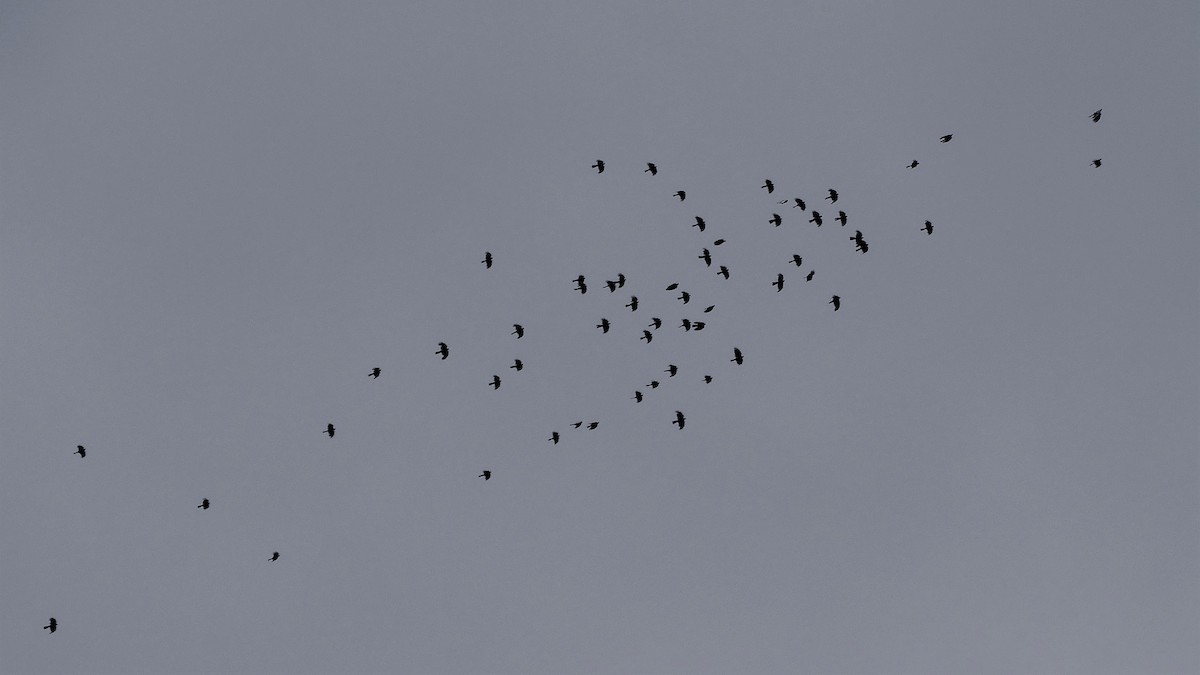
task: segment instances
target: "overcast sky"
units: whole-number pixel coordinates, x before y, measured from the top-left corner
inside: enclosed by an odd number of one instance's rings
[[[1198,494],[1200,171],[1200,10],[1195,2],[922,2],[562,2],[458,3],[8,2],[0,7],[0,594],[0,670],[7,673],[997,673],[1183,673],[1200,671],[1200,500]],[[777,201],[801,196],[808,212]],[[854,251],[855,229],[871,248]]]

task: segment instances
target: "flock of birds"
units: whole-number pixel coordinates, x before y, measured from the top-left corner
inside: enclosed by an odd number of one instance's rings
[[[809,210],[806,201],[799,196],[775,202],[809,214],[807,221],[821,228],[825,217],[817,209]],[[646,329],[642,329],[640,340],[648,344],[652,342],[656,331],[663,327],[663,318],[652,317]],[[681,319],[680,328],[685,331],[702,331],[708,322],[686,317]],[[604,285],[611,294],[626,286],[626,274],[620,273],[612,280],[605,280]],[[854,244],[854,250],[865,254],[870,248],[860,229],[850,239]],[[671,283],[664,289],[668,292],[680,291],[677,299],[685,306],[691,302],[691,293],[679,289],[679,283]],[[581,274],[572,279],[575,291],[585,295],[589,289],[586,276]],[[687,417],[681,410],[676,410],[670,424],[682,430],[686,427]],[[698,257],[708,269],[714,265],[714,259],[711,249],[704,247]],[[447,342],[439,342],[434,354],[446,361],[452,352]],[[587,422],[580,420],[569,425],[577,429],[595,430],[600,425],[598,421]],[[833,205],[839,203],[841,196],[837,189],[830,188],[823,199]],[[735,346],[729,361],[739,366],[745,362],[742,350]],[[785,285],[785,275],[779,272],[771,284],[780,293]],[[845,211],[839,210],[833,220],[844,227],[850,219]],[[607,335],[613,323],[605,317],[595,327]],[[525,336],[525,327],[514,323],[511,335],[520,340]],[[480,262],[488,269],[492,268],[496,260],[489,250]],[[726,280],[731,279],[728,265],[717,264],[717,274]],[[833,294],[828,302],[836,313],[841,307],[841,295]],[[624,307],[636,313],[641,303],[635,294]],[[708,225],[703,217],[695,216],[693,226],[703,233]],[[773,196],[776,188],[774,181],[768,178],[760,187]],[[602,175],[607,167],[605,160],[598,159],[590,166]],[[647,163],[643,172],[657,177],[659,170],[657,163]],[[679,366],[670,363],[664,371],[671,379],[679,374]],[[497,373],[486,384],[496,390],[501,387],[502,379]],[[58,620],[52,616],[44,629],[52,633],[57,632]],[[931,236],[935,227],[930,220],[925,220],[920,230]],[[781,226],[783,218],[778,212],[766,221],[776,227]],[[563,437],[559,431],[551,431],[548,441],[557,445]],[[792,254],[789,263],[801,268],[804,260],[799,254]],[[515,359],[510,368],[519,373],[525,368],[522,359]],[[373,367],[366,376],[377,380],[382,374],[381,367]],[[328,423],[322,433],[334,438],[336,431],[334,423]],[[639,404],[645,400],[644,390],[634,390],[633,400]],[[477,477],[487,481],[492,478],[493,471],[485,468]],[[682,203],[688,198],[685,189],[671,194]],[[78,444],[75,454],[82,458],[87,458],[87,448]],[[209,498],[204,498],[196,508],[207,511],[211,505]],[[1093,123],[1100,122],[1101,109],[1089,115]],[[650,389],[659,389],[661,382],[654,379],[645,386]],[[806,283],[813,280],[816,271],[811,269],[804,276]],[[939,138],[940,143],[949,143],[955,135],[947,134]],[[720,247],[727,240],[719,237],[710,244],[714,247]],[[707,315],[715,309],[716,305],[707,305],[700,313]],[[267,561],[278,561],[282,554],[275,550]],[[905,167],[912,169],[921,165],[917,158]],[[713,382],[712,374],[703,374],[703,383]],[[1093,167],[1100,167],[1103,161],[1098,158],[1092,161]]]

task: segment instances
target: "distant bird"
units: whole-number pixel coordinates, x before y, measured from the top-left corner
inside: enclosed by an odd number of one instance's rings
[[[514,369],[519,372],[523,369],[523,361],[520,359],[515,359],[513,365],[509,366],[509,368]]]
[[[773,193],[774,189],[774,182],[769,179],[767,179],[762,187],[768,190],[768,194]]]
[[[798,254],[793,254],[791,262],[799,268],[802,264],[803,258]]]
[[[498,375],[494,375],[491,381],[487,384],[493,387],[494,391],[499,389],[501,385],[501,380]]]
[[[719,268],[718,275],[723,276],[727,281],[730,277],[730,274],[728,268],[722,264]]]
[[[690,301],[690,294],[685,291],[681,291],[677,299],[682,300],[683,303],[686,304]]]
[[[782,273],[778,273],[776,281],[772,283],[773,286],[777,286],[777,292],[781,291],[784,285],[784,276]]]
[[[915,159],[905,168],[916,168],[919,164],[919,162]]]
[[[782,221],[779,213],[773,213],[773,217],[767,221],[770,223],[775,225],[773,226],[779,227]]]
[[[1102,109],[1100,109],[1091,114],[1091,118],[1094,123],[1098,123],[1101,117]]]
[[[74,454],[78,454],[82,458],[86,458],[86,451],[85,447],[81,445],[77,445],[77,450]]]
[[[595,421],[588,424],[587,427],[590,430],[595,430],[598,426],[598,422],[595,422]]]
[[[597,169],[598,174],[603,173],[605,169],[605,162],[599,159],[590,167]]]
[[[381,368],[375,367],[368,375],[368,376],[376,379],[380,376],[381,372]]]
[[[719,246],[725,243],[727,241],[724,239],[718,239],[713,242],[714,247],[715,246]]]
[[[276,561],[280,558],[280,554],[278,551],[274,551],[272,557],[268,560],[271,561]]]
[[[810,282],[813,278],[815,274],[815,270],[811,270],[807,275],[806,278],[806,282]]]
[[[552,442],[552,443],[557,445],[560,439],[560,435],[558,431],[553,431],[548,441]]]
[[[610,324],[606,318],[601,318],[600,323],[595,326],[601,330],[603,334],[609,332]]]
[[[682,318],[680,327],[684,330],[689,332],[692,328],[692,323],[690,319]]]
[[[449,350],[447,344],[443,342],[439,343],[439,349],[435,353],[441,355],[442,360],[448,359]]]
[[[868,248],[867,242],[863,238],[861,231],[856,231],[856,235],[850,239],[855,242],[856,249],[862,253],[867,252]]]
[[[490,480],[492,473],[490,470],[483,470],[483,472],[477,477],[479,477],[483,478],[486,482],[486,480]]]
[[[685,417],[682,412],[677,410],[676,413],[676,419],[672,423],[677,425],[680,430],[684,429],[685,423]]]
[[[574,428],[578,429],[583,426],[583,422],[582,420],[571,424]]]
[[[840,296],[834,294],[828,304],[832,304],[834,308],[834,312],[840,309]]]
[[[656,330],[661,328],[662,322],[661,318],[656,317],[652,317],[652,322],[648,325]]]
[[[1097,158],[1099,159],[1096,159],[1092,160],[1092,165],[1097,168],[1101,166],[1102,164],[1102,159]]]
[[[485,256],[481,262],[485,265],[485,267],[491,269],[493,262],[493,257],[491,252],[485,252]]]
[[[644,340],[648,344],[653,340],[653,334],[648,330],[643,330],[643,335],[640,339]]]
[[[328,434],[330,438],[333,438],[335,434],[335,426],[330,422],[327,426],[326,430],[321,433]]]
[[[926,220],[923,228],[919,228],[926,231],[927,235],[931,235],[933,230],[933,226],[931,221]]]
[[[703,330],[707,323],[700,321],[692,321],[692,330],[697,331]]]
[[[704,381],[706,384],[711,383],[713,379],[711,375],[704,375]]]
[[[517,340],[524,336],[524,329],[522,325],[518,324],[513,324],[514,331],[511,334],[516,336]]]
[[[704,219],[696,215],[695,220],[694,227],[698,227],[700,232],[704,232],[706,227],[706,223]]]
[[[617,284],[618,288],[622,288],[625,284],[626,278],[623,273],[618,273],[617,277]]]
[[[947,143],[953,138],[953,134],[946,134],[948,135],[941,136],[939,140],[942,143]]]
[[[686,192],[681,190],[676,192],[673,196],[675,196],[679,198],[681,202],[685,200],[686,198]]]
[[[651,381],[647,386],[651,388],[651,389],[655,389],[659,387],[660,385],[661,384],[657,381]]]
[[[785,199],[777,202],[777,203],[782,205],[785,204],[789,203],[790,200],[786,199]]]
[[[624,306],[631,309],[631,311],[636,311],[639,305],[638,301],[637,296],[631,296],[631,301]]]
[[[710,305],[703,310],[702,309],[703,313],[708,313],[715,309],[715,305]]]
[[[847,222],[847,214],[843,211],[839,211],[836,220],[838,220],[843,228]]]
[[[657,174],[657,168],[656,164],[652,163],[647,163],[647,168],[642,172],[649,172],[653,176]]]
[[[54,633],[57,629],[57,621],[54,617],[50,617],[48,625],[44,626],[43,629],[49,629],[50,633]]]
[[[743,355],[739,348],[734,347],[734,358],[730,360],[738,365],[743,365]]]
[[[839,195],[838,191],[833,189],[828,189],[828,195],[825,199],[831,201],[831,203],[835,203],[838,201]]]
[[[206,498],[202,500],[201,504],[196,507],[204,510],[208,510],[210,508],[210,504],[209,499]]]
[[[810,213],[812,213],[812,217],[808,222],[815,223],[819,228],[823,222],[823,218],[819,212],[814,210]]]
[[[672,291],[678,288],[678,283],[671,283],[664,289],[667,291]]]
[[[581,274],[574,280],[577,285],[575,290],[577,290],[582,294],[586,294],[587,288],[585,281],[585,276]]]
[[[669,364],[668,368],[663,371],[668,373],[670,377],[675,377],[679,368],[673,364]]]
[[[604,283],[610,291],[610,293],[615,292],[618,287],[616,281],[609,280]]]
[[[803,211],[807,208],[804,200],[798,197],[793,199],[794,203],[793,208],[799,208]]]
[[[635,390],[634,395],[632,398],[639,403],[643,401],[643,395],[641,391]]]
[[[697,256],[700,259],[707,265],[705,266],[711,266],[712,262],[711,254],[707,248],[704,248],[701,255]]]

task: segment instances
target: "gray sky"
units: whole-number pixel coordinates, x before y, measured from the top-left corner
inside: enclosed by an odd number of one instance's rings
[[[1195,2],[903,3],[6,3],[0,10],[0,413],[5,436],[0,501],[0,669],[10,673],[1185,673],[1199,670],[1198,425],[1198,10]],[[776,200],[799,196],[827,216],[821,229]],[[732,275],[726,282],[695,258],[706,245]],[[637,339],[653,315],[665,320],[651,345]],[[675,281],[695,297],[686,307],[663,288]],[[708,321],[701,333],[677,328],[683,317]],[[871,245],[864,256],[848,240],[857,228]],[[612,295],[602,285],[621,272],[629,282]]]

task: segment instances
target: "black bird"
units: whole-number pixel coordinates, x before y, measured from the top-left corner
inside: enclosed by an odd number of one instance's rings
[[[323,433],[328,434],[330,438],[333,438],[335,434],[335,428],[333,424],[329,422],[326,429]]]
[[[723,276],[727,281],[730,277],[729,271],[725,265],[720,265],[718,275]]]
[[[376,379],[380,376],[381,372],[381,368],[377,367],[372,369],[368,376]]]
[[[49,620],[49,624],[43,627],[43,629],[48,629],[53,634],[57,629],[57,620],[52,616]]]
[[[813,278],[815,274],[815,270],[811,270],[806,277],[806,282],[810,282]]]
[[[703,310],[702,309],[703,313],[708,313],[715,309],[715,305],[710,305]]]
[[[481,262],[485,265],[485,267],[490,269],[492,267],[493,259],[491,252],[485,252],[485,256]]]
[[[572,423],[572,426],[577,429],[578,429],[583,425],[583,421],[579,421],[575,423]]]
[[[703,330],[706,324],[705,322],[699,321],[692,321],[692,329],[696,331]]]
[[[739,348],[734,347],[734,358],[730,360],[738,365],[742,365],[743,361],[743,355]]]
[[[609,331],[610,325],[609,321],[605,318],[602,318],[600,323],[595,326],[603,331],[601,333],[606,333]]]
[[[268,560],[271,561],[276,561],[280,558],[280,554],[278,551],[274,551],[272,557]]]
[[[74,454],[78,454],[82,458],[86,458],[86,451],[85,447],[81,445],[77,445],[77,450]]]
[[[626,278],[623,273],[618,273],[617,277],[617,285],[619,289],[625,285]]]
[[[712,262],[711,254],[707,248],[702,249],[702,254],[697,257],[705,262],[706,266],[711,266]]]
[[[773,217],[767,221],[772,224],[773,224],[778,228],[781,224],[782,220],[780,214],[776,213],[773,213]]]
[[[791,262],[799,268],[802,264],[802,257],[798,254],[793,254]]]
[[[590,167],[597,169],[598,173],[603,173],[605,169],[605,162],[599,159]]]
[[[715,246],[719,246],[725,243],[726,239],[718,239],[713,242],[714,247]]]
[[[488,384],[493,387],[494,390],[498,390],[501,385],[501,381],[498,375],[494,375],[492,381]]]
[[[784,283],[784,276],[782,273],[778,273],[776,281],[771,284],[777,287],[777,292],[780,292],[782,290]]]
[[[919,228],[926,231],[927,235],[931,235],[933,230],[933,226],[931,221],[926,220],[923,228]]]
[[[843,228],[847,222],[847,214],[843,211],[839,211],[836,220],[838,220]]]
[[[440,354],[443,361],[448,358],[449,350],[447,344],[443,342],[439,343],[439,349],[434,353]]]
[[[832,304],[834,307],[834,311],[840,310],[840,296],[834,294],[828,304]]]
[[[208,510],[210,506],[209,499],[206,498],[202,500],[201,504],[196,507],[204,510]]]
[[[656,330],[661,328],[662,322],[661,318],[656,317],[652,317],[652,322],[648,325]]]
[[[594,422],[589,423],[587,427],[590,430],[595,430],[598,426],[598,422],[592,421]]]
[[[649,172],[653,176],[657,174],[657,168],[656,164],[652,163],[647,163],[647,168],[642,172]]]
[[[640,402],[639,403],[643,401],[643,395],[641,391],[636,391],[636,389],[633,398],[636,402]]]
[[[524,329],[522,325],[518,324],[513,324],[514,331],[511,334],[516,336],[519,340],[524,334]]]
[[[643,335],[640,339],[644,340],[648,345],[652,341],[653,337],[652,333],[648,330],[643,330]]]
[[[950,134],[942,136],[941,136],[939,140],[941,143],[945,143],[949,142],[952,138],[954,134]]]
[[[861,231],[856,231],[856,235],[850,239],[855,242],[856,249],[862,253],[867,252],[868,248],[867,242],[863,238]]]
[[[636,296],[631,296],[631,301],[624,306],[631,309],[631,311],[636,311],[639,305],[638,300]]]
[[[678,283],[671,283],[664,289],[667,291],[672,291],[678,288]]]
[[[769,194],[773,193],[774,189],[774,184],[770,179],[766,179],[764,185],[760,187],[767,189]]]
[[[906,167],[907,168],[916,168],[919,164],[919,162],[915,159],[913,159],[911,164]]]
[[[560,439],[560,435],[558,431],[553,431],[550,438],[547,440],[557,445]]]
[[[680,327],[686,331],[690,331],[692,328],[692,324],[691,319],[683,318]]]
[[[713,379],[711,375],[705,375],[704,377],[704,381],[706,384],[711,383]]]
[[[698,227],[700,232],[704,232],[706,227],[706,223],[704,219],[696,215],[695,220],[694,227]]]
[[[578,290],[582,294],[586,294],[587,288],[585,281],[585,276],[581,274],[574,280],[577,285],[575,290]]]
[[[685,417],[682,412],[677,410],[676,413],[676,419],[672,423],[677,425],[680,430],[684,428],[685,424]]]
[[[1101,117],[1102,109],[1100,109],[1091,114],[1091,118],[1094,123],[1098,123]]]
[[[657,381],[652,381],[646,386],[648,386],[653,389],[655,389],[659,387],[660,383]]]
[[[523,361],[520,359],[515,359],[513,365],[508,367],[514,369],[519,372],[519,371],[523,370]]]
[[[823,219],[820,213],[814,210],[810,213],[812,213],[812,218],[808,222],[816,223],[819,228],[823,223]]]
[[[690,301],[690,294],[685,291],[681,291],[681,295],[676,299],[682,300],[683,303],[686,304]]]
[[[681,202],[685,200],[686,198],[686,192],[681,190],[676,192],[673,196],[677,196],[680,200]]]
[[[610,291],[610,293],[615,292],[618,286],[616,281],[609,280],[605,282],[607,287]]]
[[[484,478],[485,481],[490,480],[492,472],[489,470],[483,470],[483,471],[478,477]]]
[[[800,198],[793,198],[794,203],[793,208],[799,208],[803,211],[807,208],[804,200]]]
[[[678,369],[676,365],[672,364],[669,364],[668,368],[663,371],[668,373],[670,377],[675,377]]]
[[[1097,168],[1101,166],[1102,162],[1102,159],[1095,159],[1093,160],[1092,161],[1092,165]]]
[[[837,191],[833,189],[828,189],[828,196],[824,199],[830,200],[832,204],[838,202],[839,195]]]

